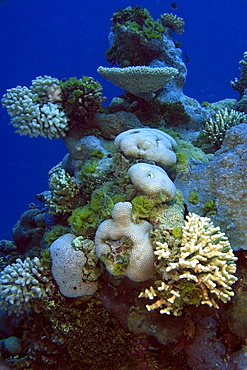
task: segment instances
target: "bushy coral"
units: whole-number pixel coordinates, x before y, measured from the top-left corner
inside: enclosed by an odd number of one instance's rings
[[[185,23],[183,19],[184,18],[178,17],[178,16],[171,13],[165,13],[160,16],[160,17],[162,25],[166,28],[170,29],[171,31],[175,31],[178,35],[182,35],[182,34],[184,31],[184,27]]]
[[[72,77],[67,80],[60,82],[61,92],[61,103],[64,110],[69,119],[70,123],[70,129],[81,127],[83,128],[90,119],[92,119],[96,112],[100,110],[102,103],[106,98],[102,94],[102,88],[101,84],[91,77],[84,76],[80,79],[75,78],[77,77]]]
[[[192,304],[205,304],[211,307],[219,308],[218,302],[221,301],[225,303],[229,301],[234,294],[231,286],[238,280],[235,275],[236,269],[235,261],[237,260],[233,253],[229,242],[224,233],[220,232],[220,228],[213,225],[209,218],[199,216],[195,214],[188,214],[187,220],[182,228],[181,246],[177,245],[171,246],[164,242],[157,241],[155,253],[156,257],[156,268],[159,276],[155,282],[155,287],[151,286],[138,296],[151,299],[156,299],[155,302],[146,306],[149,311],[160,308],[160,314],[174,314],[176,317],[180,315],[185,305]]]
[[[82,203],[81,185],[71,176],[63,169],[61,164],[59,164],[50,170],[48,174],[49,178],[49,191],[44,192],[43,194],[45,206],[48,207],[49,213],[54,214],[68,215],[77,207]]]

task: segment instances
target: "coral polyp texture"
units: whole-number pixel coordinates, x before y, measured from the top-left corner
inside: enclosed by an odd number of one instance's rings
[[[220,232],[220,228],[213,225],[209,218],[190,213],[187,217],[187,220],[182,228],[182,233],[181,246],[170,247],[167,243],[156,242],[156,249],[154,253],[156,256],[156,267],[161,279],[156,281],[155,287],[151,287],[140,293],[139,297],[149,298],[156,301],[146,306],[149,311],[156,309],[160,309],[161,314],[171,314],[178,316],[182,313],[183,307],[187,304],[205,304],[211,307],[219,308],[219,301],[226,303],[231,299],[234,294],[231,286],[238,280],[235,275],[236,269],[235,261],[237,260],[233,253],[229,242],[224,233]]]
[[[33,300],[38,298],[41,300],[45,300],[50,295],[52,295],[52,285],[51,278],[42,265],[41,261],[36,257],[31,260],[28,256],[24,261],[17,259],[15,263],[6,266],[0,273],[0,308],[7,310],[9,314],[14,313],[18,315],[24,312],[32,309]]]
[[[176,194],[176,188],[174,184],[167,174],[162,168],[158,166],[145,163],[137,163],[129,168],[128,173],[130,176],[131,181],[137,190],[144,194],[150,197],[154,197],[158,196],[162,194],[165,195],[164,199],[168,202],[175,198]]]
[[[171,30],[171,31],[175,31],[178,35],[182,35],[184,31],[184,27],[185,23],[183,19],[184,18],[178,17],[178,16],[171,13],[165,13],[160,16],[160,17],[162,25],[167,28]]]
[[[97,71],[100,75],[119,87],[129,92],[138,97],[140,97],[148,101],[152,100],[156,92],[162,88],[165,84],[169,82],[178,74],[178,69],[171,67],[160,67],[138,66],[134,66],[121,68],[111,67],[113,68],[104,67],[100,66]]]

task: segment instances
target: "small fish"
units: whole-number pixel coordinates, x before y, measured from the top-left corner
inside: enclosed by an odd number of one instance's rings
[[[185,58],[185,62],[188,62],[186,63],[190,62],[190,59],[187,53],[185,51],[184,58]]]
[[[170,4],[171,8],[174,9],[178,9],[178,5],[174,2]]]

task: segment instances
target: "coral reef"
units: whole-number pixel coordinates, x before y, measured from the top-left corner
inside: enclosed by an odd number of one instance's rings
[[[211,307],[220,308],[217,301],[221,300],[225,303],[230,300],[234,293],[231,286],[237,281],[237,277],[235,276],[236,268],[235,262],[237,259],[232,252],[230,244],[224,233],[220,232],[220,228],[214,226],[210,219],[193,214],[188,214],[187,219],[182,229],[181,247],[177,247],[171,248],[166,242],[162,243],[157,241],[156,249],[154,253],[157,257],[156,267],[160,277],[156,282],[156,287],[152,286],[140,294],[139,297],[152,299],[157,298],[154,303],[146,305],[148,310],[160,309],[160,314],[173,314],[177,316],[181,315],[184,305],[189,304],[205,304]]]
[[[24,261],[17,259],[15,263],[7,266],[0,272],[0,304],[2,309],[8,309],[9,314],[14,313],[19,315],[26,311],[30,311],[33,307],[33,299],[40,299],[40,302],[52,294],[52,284],[50,276],[45,270],[40,260],[36,257],[31,260],[28,256]]]
[[[162,51],[162,39],[164,31],[164,28],[161,23],[153,19],[147,9],[136,6],[124,8],[113,14],[112,21],[111,32],[109,37],[110,47],[106,52],[106,59],[113,65],[117,64],[121,67],[126,67],[130,65],[147,65],[154,59],[159,58]]]
[[[160,67],[138,66],[134,66],[119,68],[115,68],[113,67],[109,68],[100,66],[97,71],[100,75],[116,85],[138,97],[140,97],[145,100],[150,101],[155,96],[155,92],[159,90],[167,83],[174,78],[174,76],[179,73],[175,68],[171,67]]]
[[[130,279],[137,282],[147,280],[152,276],[154,259],[153,250],[150,240],[150,234],[152,226],[149,222],[145,221],[139,224],[134,224],[131,219],[132,211],[132,205],[128,202],[124,202],[115,204],[112,213],[112,219],[106,220],[101,223],[96,232],[95,241],[96,254],[104,263],[108,271],[113,275],[120,276],[118,277],[126,276]]]
[[[68,79],[60,82],[61,92],[61,104],[69,120],[70,131],[78,130],[80,127],[84,128],[88,122],[92,119],[96,112],[101,108],[103,101],[107,99],[102,95],[102,88],[101,84],[91,77],[84,76],[80,79],[73,77]]]

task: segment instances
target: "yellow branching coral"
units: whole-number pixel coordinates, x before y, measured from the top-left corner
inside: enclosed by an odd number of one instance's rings
[[[161,279],[155,282],[155,287],[151,287],[140,293],[139,297],[143,297],[151,299],[157,299],[154,303],[146,306],[149,311],[159,308],[161,314],[168,314],[172,313],[179,317],[185,304],[206,304],[211,307],[219,308],[217,301],[220,300],[225,303],[230,300],[233,295],[232,286],[238,279],[234,274],[236,271],[236,266],[235,262],[237,259],[234,255],[227,237],[221,232],[219,227],[215,227],[209,218],[190,213],[182,229],[181,247],[170,247],[167,243],[156,242],[157,247],[154,253],[156,256],[156,267]]]
[[[185,23],[183,19],[184,18],[178,17],[178,16],[171,13],[163,13],[160,18],[163,26],[169,28],[173,31],[174,31],[181,36],[184,31],[184,27]]]

